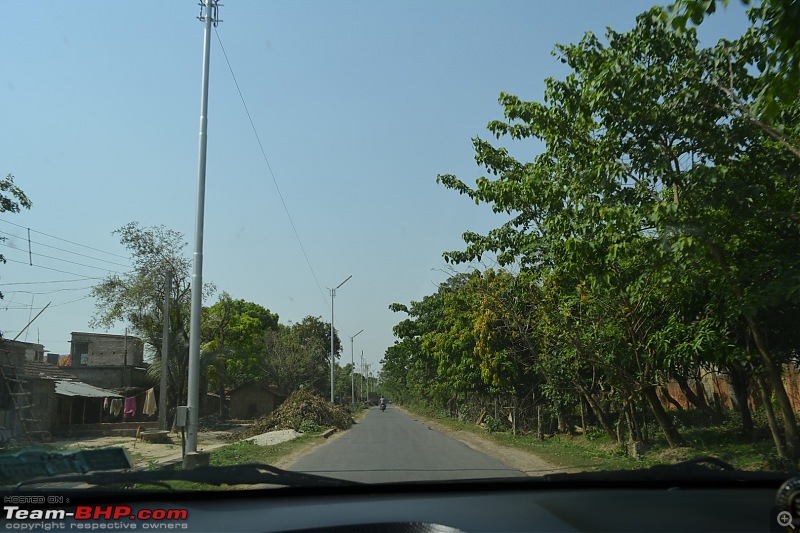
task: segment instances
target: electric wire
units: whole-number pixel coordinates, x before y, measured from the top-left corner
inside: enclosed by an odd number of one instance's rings
[[[76,291],[92,289],[95,287],[93,286],[86,286],[88,287],[70,288],[62,288],[49,291],[34,291],[18,290],[4,291],[3,294],[21,293],[28,294],[41,295],[52,294],[60,292],[69,291]]]
[[[80,279],[58,280],[33,281],[23,282],[0,283],[0,287],[10,286],[25,285],[50,284],[60,283],[83,282],[89,280],[98,280],[105,279],[102,277],[86,277]],[[8,291],[9,293],[15,291]]]
[[[91,298],[91,295],[86,295],[86,296],[68,301],[50,305],[49,308],[53,308],[62,306],[70,304]],[[24,307],[3,307],[4,310],[34,310],[38,311],[43,309],[47,306],[38,307],[34,307],[27,305],[22,306]]]
[[[312,266],[307,253],[294,223],[271,166],[258,133],[233,69],[216,27],[215,26],[214,31],[240,98],[264,160],[266,164],[273,182],[297,241],[321,295],[327,306],[327,300],[321,285]]]
[[[107,263],[117,266],[128,268],[130,268],[130,264],[124,264],[100,258],[95,257],[50,245],[33,240],[27,240],[26,238],[18,236],[8,232],[0,231],[0,234],[4,234],[34,244],[74,255],[85,258]]]
[[[81,281],[86,280],[103,279],[100,278],[84,276],[80,274],[73,272],[66,271],[54,268],[36,264],[31,265],[26,261],[21,261],[13,259],[8,258],[4,258],[6,261],[33,267],[34,268],[39,268],[48,270],[68,275],[76,276],[81,277]]]
[[[60,237],[55,236],[47,233],[28,228],[28,227],[18,224],[2,219],[0,221],[23,229],[30,230],[32,233],[36,233],[42,235],[78,246],[89,249],[94,251],[128,260],[130,258],[125,256],[96,248]]]
[[[117,271],[111,270],[106,268],[89,265],[73,261],[67,259],[59,258],[35,252],[30,252],[30,255],[33,256],[41,257],[57,261],[60,261],[74,265],[103,271],[114,274],[121,274]],[[4,244],[0,243],[0,245],[4,246],[9,249],[16,250],[16,249]],[[30,262],[28,266],[37,266],[35,265],[30,265]]]

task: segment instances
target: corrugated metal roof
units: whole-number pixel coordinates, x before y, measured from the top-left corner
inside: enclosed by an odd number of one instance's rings
[[[119,398],[123,397],[109,390],[99,388],[79,381],[64,381],[60,380],[55,382],[55,392],[57,395],[77,397],[91,397],[104,398],[108,397]]]

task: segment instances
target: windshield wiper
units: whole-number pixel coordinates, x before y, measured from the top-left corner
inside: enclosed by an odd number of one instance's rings
[[[42,477],[23,481],[5,490],[15,491],[34,485],[72,483],[79,483],[94,486],[123,485],[141,484],[159,486],[172,490],[167,481],[186,481],[217,485],[259,485],[264,484],[288,487],[321,487],[361,485],[360,483],[299,472],[287,471],[267,464],[242,464],[226,466],[204,466],[186,470],[157,470],[103,471]]]

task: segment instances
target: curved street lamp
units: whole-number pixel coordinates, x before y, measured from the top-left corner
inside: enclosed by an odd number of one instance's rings
[[[363,329],[354,335],[350,337],[351,341],[351,398],[352,406],[355,407],[354,382],[354,356],[353,354],[354,338],[364,331]]]
[[[331,353],[330,355],[331,359],[330,363],[331,369],[331,403],[334,403],[334,360],[335,362],[334,353],[334,299],[336,291],[339,288],[352,278],[352,275],[351,275],[333,289],[329,289],[331,296]]]

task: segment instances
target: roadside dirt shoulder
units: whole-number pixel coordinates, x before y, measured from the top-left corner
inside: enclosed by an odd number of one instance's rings
[[[113,447],[121,447],[125,448],[134,467],[145,467],[153,463],[163,463],[180,460],[183,454],[183,448],[180,435],[170,433],[168,439],[164,442],[147,442],[131,437],[124,437],[114,436],[66,440],[49,443],[55,447],[70,450],[91,449]],[[229,436],[242,428],[237,428],[233,430],[199,431],[198,436],[198,451],[210,451],[231,443]]]
[[[569,472],[568,468],[553,464],[541,458],[533,453],[497,443],[490,439],[469,431],[456,429],[426,417],[408,411],[396,405],[392,407],[398,409],[415,419],[424,423],[430,428],[445,434],[462,442],[471,448],[501,461],[513,469],[518,470],[530,476],[539,476],[552,473]]]

